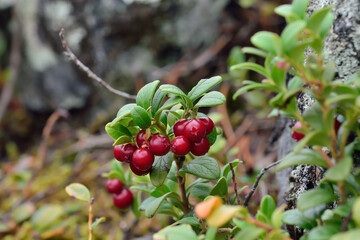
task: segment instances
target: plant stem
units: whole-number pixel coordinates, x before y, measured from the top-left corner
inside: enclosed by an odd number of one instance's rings
[[[184,213],[186,214],[190,211],[189,204],[186,194],[185,185],[185,177],[183,177],[179,174],[179,170],[182,168],[185,157],[183,156],[176,156],[176,154],[174,158],[176,163],[177,169],[176,176],[178,180],[179,187],[182,201],[182,203],[181,203],[184,209]]]
[[[347,203],[347,199],[345,186],[344,181],[339,181],[341,182],[338,182],[339,193],[341,201],[342,204],[346,204]]]
[[[88,214],[88,225],[89,235],[88,240],[92,240],[92,207],[94,200],[94,198],[91,198],[89,205]]]
[[[234,189],[237,201],[238,206],[239,205],[241,204],[239,195],[237,189],[237,185],[236,181],[234,167],[233,169],[232,163],[229,163],[230,168],[232,173],[232,178],[234,185]]]

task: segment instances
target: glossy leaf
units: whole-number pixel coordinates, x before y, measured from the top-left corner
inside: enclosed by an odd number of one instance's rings
[[[160,81],[159,80],[155,80],[157,81],[154,81],[145,85],[145,86],[141,88],[137,94],[136,99],[136,104],[146,110],[151,106],[152,101],[155,90]]]
[[[137,105],[133,103],[129,103],[131,104],[127,104],[120,108],[118,112],[117,113],[116,117],[111,123],[111,124],[115,124],[116,123],[122,119],[130,115],[131,110]]]
[[[325,180],[336,182],[343,181],[347,178],[351,171],[352,166],[353,164],[352,157],[347,156],[346,158],[339,162],[333,167],[329,169],[328,170],[325,174],[324,179]]]
[[[306,11],[308,6],[309,0],[294,0],[291,6],[292,6],[292,12],[298,16],[302,19],[306,18],[305,17]]]
[[[126,135],[122,135],[124,136],[120,136],[118,139],[117,138],[113,144],[113,146],[114,146],[126,143],[130,143],[132,141],[131,137],[130,137]]]
[[[248,69],[256,72],[266,77],[268,76],[268,74],[265,68],[258,64],[249,62],[244,62],[246,63],[241,63],[233,66],[229,69],[231,70]]]
[[[172,197],[178,199],[179,199],[179,195],[173,192],[170,192],[165,194],[161,197],[153,199],[147,206],[145,210],[145,216],[149,218],[153,217],[157,211],[164,200],[168,197]]]
[[[202,95],[207,92],[222,81],[222,77],[218,76],[213,77],[208,79],[202,79],[198,82],[196,86],[194,86],[188,94],[188,96],[191,100],[193,102],[199,98]]]
[[[253,35],[250,40],[251,40],[252,44],[259,48],[264,50],[273,54],[276,54],[277,50],[276,49],[276,38],[279,38],[279,36],[273,33],[265,31],[260,31]]]
[[[293,209],[295,210],[289,210],[284,213],[282,218],[283,222],[290,225],[294,225],[305,229],[311,229],[317,225],[316,221],[305,217],[302,212],[301,212],[297,209]]]
[[[291,14],[292,14],[292,6],[289,4],[283,4],[285,5],[281,5],[275,8],[275,13],[281,16],[286,17]]]
[[[328,240],[334,235],[340,231],[340,225],[338,225],[332,224],[334,225],[329,225],[319,226],[314,228],[309,232],[308,237],[309,239],[324,240]]]
[[[360,226],[360,197],[358,197],[355,201],[355,202],[352,209],[352,217],[355,222],[356,222],[357,226]]]
[[[150,179],[152,184],[156,187],[158,187],[162,185],[166,179],[171,166],[174,159],[174,153],[170,152],[163,156],[156,156],[154,162],[152,166],[152,170],[150,174]]]
[[[332,202],[336,200],[337,198],[335,194],[329,190],[321,189],[311,189],[301,195],[297,202],[297,207],[300,211],[304,211],[311,208],[318,206],[322,204],[327,204]]]
[[[207,156],[203,156],[194,159],[189,163],[183,166],[181,170],[181,171],[206,179],[215,180],[213,179],[218,179],[220,176],[220,168],[218,162],[213,158]]]
[[[314,151],[309,149],[304,149],[297,153],[291,153],[284,157],[279,165],[278,165],[276,170],[278,171],[285,168],[300,165],[314,165],[323,167],[327,168],[328,166],[324,159],[323,158],[320,153]]]
[[[155,116],[155,114],[158,110],[159,109],[162,102],[166,94],[166,93],[163,92],[159,90],[157,90],[154,95],[153,100],[152,98],[151,110],[152,116]]]
[[[265,231],[265,230],[261,228],[253,227],[255,226],[250,226],[250,227],[242,229],[240,232],[235,235],[234,240],[245,240],[243,239],[250,240],[255,240],[261,235],[266,232]]]
[[[353,229],[346,232],[339,233],[331,237],[330,240],[354,240],[359,238],[360,234],[360,229],[356,228],[358,229]]]
[[[173,94],[177,96],[183,97],[189,103],[191,102],[189,97],[179,88],[173,85],[169,84],[163,84],[165,85],[161,85],[159,88],[160,91]]]
[[[151,124],[151,120],[148,113],[147,112],[144,108],[137,106],[135,106],[131,111],[131,115],[133,119],[137,126],[138,126],[143,129],[144,129],[148,128]]]
[[[242,47],[242,52],[248,54],[250,54],[258,56],[265,58],[267,55],[267,53],[259,49],[251,47],[244,47],[243,49]]]
[[[228,192],[228,184],[224,176],[218,180],[218,181],[213,187],[210,192],[210,195],[216,196],[214,195],[221,196],[225,196]]]
[[[262,198],[260,206],[260,210],[267,218],[271,219],[271,216],[274,211],[276,207],[276,206],[275,202],[271,196],[267,195]]]
[[[73,183],[69,185],[65,188],[65,189],[68,195],[79,200],[90,202],[91,197],[88,188],[82,184],[78,183]]]
[[[130,136],[131,137],[132,135],[128,129],[124,126],[120,124],[115,124],[107,123],[105,127],[106,132],[114,139],[118,139],[120,137],[124,135]]]
[[[197,240],[197,238],[196,234],[191,228],[189,225],[181,225],[179,226],[169,226],[159,231],[158,233],[154,234],[153,239],[160,240],[185,240]]]
[[[234,100],[240,95],[245,92],[256,89],[264,89],[274,91],[278,90],[277,89],[275,86],[267,83],[258,83],[254,82],[250,84],[239,89],[235,92],[233,96],[233,100]]]
[[[318,33],[323,22],[326,18],[326,15],[331,13],[332,6],[327,6],[329,7],[325,7],[315,12],[310,16],[307,27],[315,33]]]
[[[220,105],[224,103],[225,103],[226,99],[224,95],[222,93],[215,91],[213,91],[206,94],[196,103],[195,107],[210,107]]]
[[[199,219],[195,217],[185,217],[181,219],[174,223],[177,224],[188,224],[192,226],[199,227],[200,223],[199,225]]]
[[[190,194],[195,197],[200,199],[203,200],[208,196],[210,195],[210,192],[212,188],[209,184],[203,183],[199,183],[190,188]]]
[[[291,49],[295,46],[298,41],[296,36],[305,28],[306,24],[306,22],[302,20],[298,20],[298,21],[293,22],[288,25],[287,26],[283,31],[281,35],[281,37],[282,43],[286,51],[290,50]]]

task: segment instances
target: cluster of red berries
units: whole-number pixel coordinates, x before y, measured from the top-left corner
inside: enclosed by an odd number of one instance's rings
[[[114,157],[119,161],[129,163],[133,173],[140,176],[148,174],[151,170],[154,159],[154,155],[161,156],[167,154],[170,150],[175,154],[179,156],[184,156],[190,152],[197,156],[203,155],[207,153],[210,147],[210,143],[206,136],[214,130],[214,123],[209,117],[201,117],[201,118],[189,120],[187,119],[182,119],[176,122],[173,129],[175,136],[171,143],[167,137],[158,133],[147,136],[146,130],[141,130],[136,137],[136,145],[131,143],[118,145],[114,147]]]
[[[175,136],[171,143],[171,150],[175,155],[184,156],[190,152],[198,157],[207,153],[210,147],[210,143],[206,136],[211,133],[214,129],[214,123],[210,118],[206,117],[201,117],[201,118],[189,120],[187,119],[182,119],[176,122],[173,129]]]
[[[146,130],[141,130],[136,137],[136,142],[138,146],[131,144],[126,144],[118,145],[114,147],[114,157],[118,160],[122,162],[126,162],[130,164],[130,167],[133,173],[140,176],[148,174],[151,170],[154,159],[154,155],[162,156],[168,153],[170,149],[170,143],[169,139],[165,136],[158,134],[151,134],[147,139],[146,134]]]
[[[115,206],[121,209],[125,209],[131,206],[134,200],[132,192],[127,188],[124,188],[124,187],[121,181],[117,179],[108,179],[106,186],[108,192],[113,194],[113,202]]]

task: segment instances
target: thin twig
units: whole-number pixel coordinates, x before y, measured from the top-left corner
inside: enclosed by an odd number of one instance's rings
[[[9,104],[13,94],[13,90],[17,79],[18,78],[19,68],[21,60],[21,36],[20,25],[18,17],[16,11],[16,6],[13,10],[13,20],[14,18],[12,32],[11,48],[10,57],[9,76],[2,91],[0,102],[0,123],[2,119]]]
[[[188,199],[186,194],[185,183],[185,178],[180,175],[179,172],[179,171],[182,167],[184,161],[184,157],[179,157],[175,156],[175,160],[177,167],[177,171],[176,176],[178,180],[179,187],[182,200],[182,205],[184,209],[185,214],[186,214],[190,211]]]
[[[91,198],[89,205],[88,214],[88,225],[89,235],[88,240],[92,240],[92,206],[94,202],[94,198]]]
[[[352,217],[352,211],[350,211],[348,215],[344,218],[341,228],[341,232],[345,232],[347,229],[349,224]]]
[[[247,196],[245,197],[244,206],[246,206],[247,208],[250,199],[255,191],[258,185],[261,178],[268,170],[274,166],[278,165],[281,161],[281,160],[278,161],[271,164],[266,167],[263,168],[258,175],[257,174],[256,180]]]
[[[64,54],[81,70],[86,73],[89,78],[95,81],[101,85],[103,87],[109,91],[119,96],[130,99],[135,100],[136,96],[128,94],[128,93],[117,90],[113,88],[93,72],[76,57],[69,47],[65,39],[65,30],[62,28],[59,33],[59,36],[61,40],[63,48],[65,49]]]
[[[234,167],[233,169],[232,163],[229,163],[232,174],[232,178],[234,186],[234,190],[236,195],[237,203],[239,205],[241,204],[239,195],[237,189],[237,185],[236,181]]]

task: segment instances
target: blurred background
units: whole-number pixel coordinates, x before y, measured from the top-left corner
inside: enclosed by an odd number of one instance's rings
[[[238,158],[245,162],[238,169],[240,186],[252,183],[259,170],[276,159],[276,136],[275,120],[265,118],[269,112],[266,106],[267,93],[251,92],[233,101],[231,97],[244,79],[261,80],[256,74],[245,71],[228,72],[229,66],[248,60],[261,63],[258,59],[243,55],[239,47],[250,46],[250,38],[255,32],[263,30],[280,32],[286,23],[272,12],[276,6],[290,2],[286,0],[182,0],[0,0],[0,225],[0,239],[83,239],[87,238],[87,205],[67,197],[63,187],[72,182],[80,182],[87,186],[95,198],[93,213],[95,217],[106,217],[106,222],[101,224],[94,232],[96,239],[135,239],[152,233],[169,224],[169,219],[160,216],[153,219],[135,219],[131,212],[116,210],[112,203],[112,196],[105,191],[106,179],[100,176],[109,170],[112,157],[112,140],[104,131],[105,124],[113,119],[121,106],[132,101],[114,95],[89,78],[64,56],[59,34],[60,29],[64,27],[67,43],[79,59],[105,81],[118,90],[133,94],[145,84],[154,80],[177,85],[187,93],[200,79],[222,74],[224,81],[218,88],[228,99],[227,105],[205,110],[225,132],[211,153],[222,163]],[[276,196],[276,189],[273,175],[269,174],[269,181],[261,183],[260,190],[253,198],[255,207],[258,199],[265,194]]]

